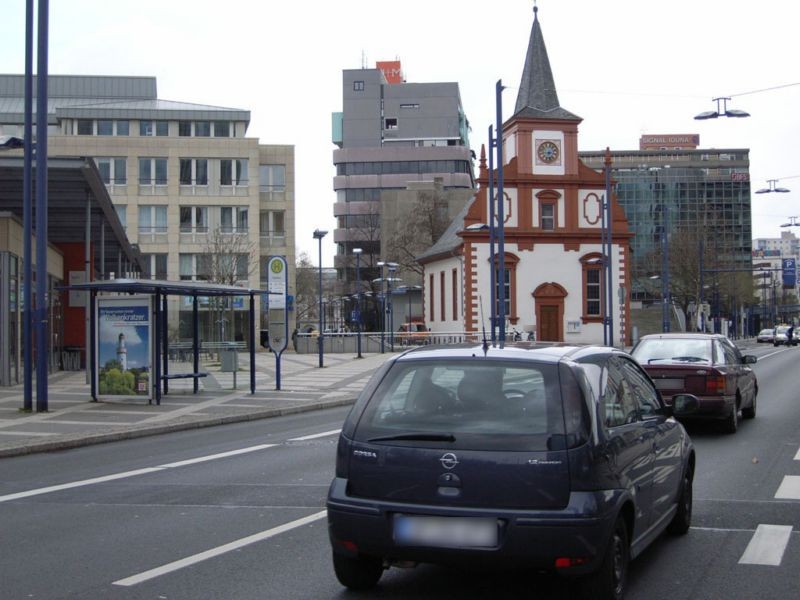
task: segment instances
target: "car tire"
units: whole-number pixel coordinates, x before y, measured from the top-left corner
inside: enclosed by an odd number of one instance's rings
[[[621,600],[625,595],[630,557],[630,550],[627,529],[624,519],[619,515],[615,524],[601,565],[597,571],[581,580],[581,595],[588,600]]]
[[[333,553],[333,566],[337,578],[342,585],[350,589],[357,590],[368,590],[373,588],[377,583],[381,577],[384,569],[381,558],[359,555],[355,557],[351,557],[336,553]]]
[[[739,413],[738,403],[736,403],[733,408],[730,415],[724,420],[723,425],[723,429],[725,433],[731,434],[735,434],[738,429],[738,411]]]
[[[757,389],[754,393],[751,406],[747,408],[742,408],[742,415],[743,419],[751,419],[755,418],[757,409]]]
[[[688,532],[691,524],[692,512],[693,488],[693,471],[688,465],[684,475],[678,500],[677,510],[673,518],[667,527],[668,534],[676,535],[683,535]]]

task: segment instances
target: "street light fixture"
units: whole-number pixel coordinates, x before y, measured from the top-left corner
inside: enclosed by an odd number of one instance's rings
[[[777,183],[780,179],[769,179],[767,181],[770,187],[760,189],[755,191],[756,194],[773,193],[771,192],[783,193],[787,193],[791,191],[786,188],[781,187],[777,187]]]
[[[789,222],[780,225],[781,228],[796,226],[800,226],[800,223],[796,222],[799,217],[795,216],[791,216],[787,218],[789,218]]]
[[[322,277],[322,239],[327,235],[328,231],[316,229],[313,233],[313,239],[318,240],[319,244],[319,321],[318,342],[319,364],[319,368],[323,368],[323,341],[324,337],[323,328],[323,301],[322,296],[323,292]]]
[[[363,251],[363,248],[353,248],[352,252],[356,257],[356,281],[357,289],[355,317],[357,329],[357,357],[362,359],[361,334],[361,291],[360,268],[360,257]]]
[[[695,120],[701,120],[714,119],[721,116],[735,118],[749,117],[751,115],[744,111],[736,109],[727,109],[727,103],[732,97],[718,97],[711,100],[716,102],[717,108],[715,111],[706,111],[699,114],[694,117]]]

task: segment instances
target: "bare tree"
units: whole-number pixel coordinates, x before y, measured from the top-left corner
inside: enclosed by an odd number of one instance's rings
[[[305,322],[318,319],[318,269],[312,263],[306,251],[297,253],[295,277],[295,299],[294,303],[295,311],[295,319],[298,326]]]
[[[399,264],[402,271],[418,273],[421,278],[424,269],[415,259],[433,245],[441,236],[447,228],[450,222],[448,215],[448,201],[436,190],[425,190],[419,192],[417,198],[404,214],[401,222],[393,223],[387,228],[386,243],[386,254],[390,260]]]
[[[245,282],[248,286],[250,277],[257,272],[259,266],[256,243],[249,240],[247,235],[227,233],[218,228],[209,233],[202,253],[197,256],[196,274],[198,278],[222,285],[236,285]],[[234,335],[244,337],[244,332],[236,332],[235,313],[232,302],[226,297],[216,297],[211,304],[214,312],[213,321],[223,323],[229,321],[234,329]],[[220,330],[221,339],[225,334],[223,326]],[[224,318],[227,309],[229,318]]]

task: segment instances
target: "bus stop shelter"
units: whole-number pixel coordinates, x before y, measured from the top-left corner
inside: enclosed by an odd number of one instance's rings
[[[199,371],[199,358],[200,348],[198,299],[202,297],[249,296],[249,324],[250,392],[255,394],[255,295],[266,293],[261,290],[206,282],[127,279],[114,279],[75,284],[63,289],[89,292],[89,304],[92,317],[90,321],[90,340],[91,396],[93,401],[97,401],[97,363],[95,339],[97,323],[95,306],[98,294],[115,294],[146,295],[152,297],[153,349],[152,381],[154,402],[160,406],[162,394],[168,393],[168,381],[178,378],[193,378],[193,393],[198,393],[198,380],[208,374]],[[168,296],[192,296],[192,349],[193,369],[192,373],[169,374],[169,352],[167,300]]]

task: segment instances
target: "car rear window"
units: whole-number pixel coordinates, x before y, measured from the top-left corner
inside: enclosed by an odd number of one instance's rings
[[[447,443],[448,447],[466,449],[552,450],[551,438],[556,435],[563,439],[564,425],[558,370],[556,365],[514,361],[474,359],[397,361],[373,394],[358,422],[354,436],[357,441],[367,442],[379,437],[390,443],[442,446],[442,442],[435,439],[438,434],[450,435],[455,439]],[[389,441],[385,438],[416,435],[415,439]],[[431,434],[426,442],[425,434]]]
[[[712,362],[712,346],[709,339],[674,338],[649,339],[643,340],[633,349],[632,356],[643,366],[667,362],[693,362],[709,364]]]

